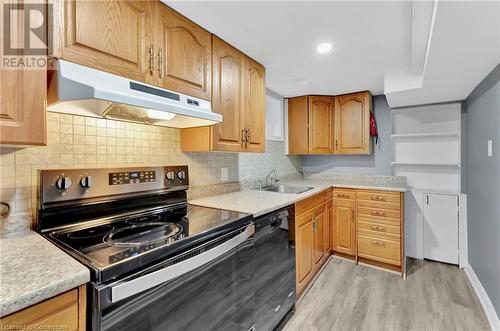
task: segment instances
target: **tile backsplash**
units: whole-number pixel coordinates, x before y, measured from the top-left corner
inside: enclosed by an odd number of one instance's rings
[[[20,213],[31,213],[36,207],[37,171],[40,169],[114,167],[160,165],[188,165],[190,170],[190,186],[195,187],[221,183],[221,168],[228,168],[228,182],[233,182],[264,177],[271,169],[275,168],[279,176],[291,175],[301,170],[300,158],[285,155],[285,146],[283,142],[266,141],[266,153],[261,154],[245,153],[183,153],[180,149],[180,130],[171,128],[54,113],[49,112],[47,121],[48,139],[47,146],[26,147],[16,146],[0,146],[0,200],[7,203],[11,206],[13,217]]]

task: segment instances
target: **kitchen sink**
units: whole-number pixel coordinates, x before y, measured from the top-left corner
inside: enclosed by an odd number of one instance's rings
[[[261,191],[265,191],[282,193],[291,194],[298,194],[303,193],[312,189],[313,189],[313,187],[301,186],[290,186],[279,185],[275,186],[266,186],[261,188]]]

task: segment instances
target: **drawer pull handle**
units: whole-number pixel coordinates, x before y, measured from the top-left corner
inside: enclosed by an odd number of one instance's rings
[[[384,246],[385,244],[384,242],[380,241],[372,240],[372,244],[377,245]]]
[[[371,196],[371,200],[377,200],[379,201],[384,200],[384,197],[380,196]]]
[[[386,231],[386,229],[382,227],[371,225],[371,228],[374,230],[384,232]]]
[[[337,197],[340,198],[350,198],[349,195],[341,194],[337,194]]]
[[[385,213],[384,212],[372,211],[371,212],[372,215],[385,216]]]

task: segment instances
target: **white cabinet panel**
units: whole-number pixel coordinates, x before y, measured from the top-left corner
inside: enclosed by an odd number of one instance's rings
[[[424,259],[423,252],[423,201],[424,203],[423,192],[412,190],[405,193],[405,202],[404,206],[405,218],[404,217],[405,225],[405,250],[406,256],[420,259]]]
[[[458,252],[459,244],[458,240],[459,236],[458,217],[458,199],[457,195],[430,194],[424,194],[424,249],[424,258],[454,264],[458,264],[459,260],[459,256]]]
[[[270,95],[268,92],[266,95],[266,140],[280,141],[284,141],[284,121],[283,117],[284,113],[283,108],[283,99]]]

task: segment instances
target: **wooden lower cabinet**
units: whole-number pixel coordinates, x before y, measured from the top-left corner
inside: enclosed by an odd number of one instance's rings
[[[372,264],[401,272],[404,277],[404,202],[404,193],[383,191],[367,190],[356,190],[357,216],[357,256],[359,261]]]
[[[333,200],[331,196],[327,196],[326,208],[327,222],[327,251],[329,254],[332,250],[333,246],[333,231],[334,215]]]
[[[333,250],[336,252],[352,256],[356,256],[356,232],[355,211],[356,207],[355,200],[343,199],[334,198],[334,213]]]
[[[323,203],[319,206],[314,209],[313,231],[314,263],[315,269],[319,269],[327,256],[327,242],[328,238],[327,225],[328,218],[327,217],[326,205],[327,204]]]
[[[293,219],[295,232],[296,252],[296,284],[298,297],[302,294],[304,290],[320,269],[329,256],[328,244],[329,236],[328,217],[325,191],[312,197],[299,202],[295,205],[294,212],[296,213]]]
[[[296,269],[297,291],[298,295],[300,295],[313,276],[313,226],[314,212],[310,211],[296,218],[295,222],[296,230],[295,232],[296,236]]]
[[[25,330],[77,330],[82,331],[86,330],[86,284],[52,298],[1,318],[0,321],[0,329]]]
[[[333,188],[333,218],[332,241],[331,245],[334,254],[349,256],[354,260],[401,272],[404,277],[404,193],[385,191],[353,189],[341,189]]]

